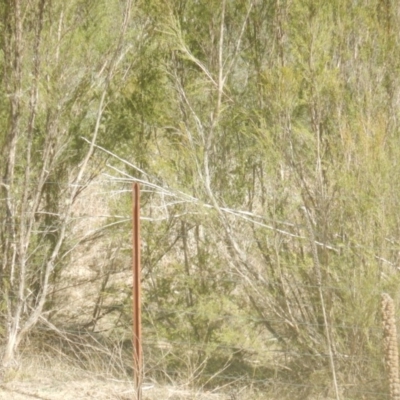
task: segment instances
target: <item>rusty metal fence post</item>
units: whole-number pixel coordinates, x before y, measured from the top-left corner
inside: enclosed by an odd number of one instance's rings
[[[136,393],[136,400],[142,400],[142,385],[143,363],[142,354],[141,331],[141,265],[140,242],[140,188],[138,183],[134,183],[132,189],[132,199],[133,207],[132,211],[133,221],[133,234],[132,238],[133,242],[133,255],[132,259],[133,275],[133,334],[134,360],[134,381]]]

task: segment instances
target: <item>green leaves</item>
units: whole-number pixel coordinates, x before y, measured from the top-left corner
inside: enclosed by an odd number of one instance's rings
[[[19,49],[16,26],[4,24],[0,64],[6,78],[0,92],[0,135],[2,176],[14,174],[12,193],[2,185],[3,197],[14,204],[0,203],[4,216],[12,210],[14,219],[1,227],[3,269],[11,274],[3,282],[4,293],[18,292],[12,285],[10,260],[26,260],[28,282],[21,292],[32,293],[30,308],[38,303],[48,260],[55,248],[61,248],[52,277],[55,281],[68,259],[60,254],[79,241],[73,235],[58,243],[64,213],[81,192],[72,192],[89,147],[85,140],[97,135],[96,143],[108,151],[107,156],[98,151],[89,161],[84,186],[113,162],[112,152],[120,158],[114,163],[125,179],[128,175],[148,182],[143,195],[143,267],[147,333],[169,342],[172,349],[165,361],[182,371],[189,362],[194,370],[224,368],[225,362],[251,370],[243,348],[232,356],[234,342],[257,347],[258,359],[283,379],[297,379],[300,385],[314,376],[329,387],[329,367],[322,355],[328,351],[323,308],[313,275],[312,250],[299,206],[307,208],[315,237],[329,327],[335,351],[362,360],[365,354],[373,359],[372,365],[379,366],[379,334],[369,327],[376,323],[375,297],[381,288],[394,292],[397,284],[400,180],[398,134],[399,63],[398,16],[389,2],[297,1],[137,1],[128,16],[124,14],[126,4],[116,1],[79,1],[46,3],[40,40],[37,36],[38,1],[25,5]],[[360,362],[351,365],[338,356],[337,366],[344,389],[356,383],[378,390],[379,371]],[[129,247],[129,225],[117,224],[108,230],[109,240]],[[107,206],[118,215],[130,213],[130,199],[116,196]],[[100,297],[112,298],[119,289],[128,294],[127,286],[120,282],[101,289]],[[297,352],[283,361],[269,355],[275,350],[287,351],[286,345]],[[15,236],[26,253],[17,254],[9,239]],[[127,327],[130,316],[128,301],[125,297],[122,314]],[[25,226],[33,227],[26,239]]]

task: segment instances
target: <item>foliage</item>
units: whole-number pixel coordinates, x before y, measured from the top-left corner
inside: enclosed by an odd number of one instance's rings
[[[5,218],[1,229],[3,321],[18,314],[21,326],[29,320],[30,310],[56,312],[62,295],[48,302],[44,276],[57,289],[74,266],[70,254],[86,241],[65,234],[75,226],[64,218],[66,198],[75,203],[81,192],[70,192],[78,177],[84,187],[109,165],[115,181],[106,188],[111,195],[133,180],[144,180],[142,233],[143,245],[144,331],[149,372],[159,377],[186,377],[187,381],[210,386],[240,375],[262,382],[282,382],[273,389],[285,395],[285,384],[301,385],[292,397],[378,398],[388,393],[384,379],[378,311],[381,291],[389,292],[397,303],[400,223],[397,216],[400,181],[398,134],[399,127],[398,32],[399,13],[391,1],[200,1],[194,2],[149,0],[134,3],[112,1],[32,2],[25,6],[23,22],[15,5],[2,4],[3,31],[1,65],[5,79],[0,91],[3,197],[12,203],[0,202]],[[87,307],[88,320],[78,323],[93,330],[111,326],[111,337],[129,334],[131,320],[129,285],[119,275],[128,272],[130,225],[116,218],[109,218],[91,239],[107,256],[96,273],[97,299]],[[119,216],[130,212],[130,199],[124,194],[109,196],[107,208]],[[22,286],[13,287],[13,278],[26,271]],[[18,324],[8,332],[0,332],[5,339],[20,328]],[[27,235],[23,228],[25,221],[33,225]],[[54,318],[53,323],[66,324],[62,317]],[[81,138],[94,139],[92,148]],[[87,159],[87,167],[81,175],[79,169]],[[28,201],[37,194],[36,207]],[[32,211],[37,219],[24,219]],[[13,272],[8,260],[16,260]]]

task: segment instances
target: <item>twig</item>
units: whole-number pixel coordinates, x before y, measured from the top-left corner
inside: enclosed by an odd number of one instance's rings
[[[320,265],[318,257],[317,248],[315,242],[314,232],[311,224],[311,220],[310,216],[306,207],[301,207],[301,211],[302,211],[304,215],[309,236],[313,259],[315,274],[317,278],[317,282],[320,299],[323,315],[325,329],[329,355],[330,364],[335,392],[336,398],[338,400],[340,400],[339,390],[337,381],[336,372],[332,347],[332,342],[330,334],[326,310],[325,302],[322,289],[322,278]]]

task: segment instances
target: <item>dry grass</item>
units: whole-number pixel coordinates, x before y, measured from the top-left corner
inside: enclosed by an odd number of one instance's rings
[[[85,399],[108,400],[135,400],[135,394],[132,378],[118,366],[118,360],[110,352],[109,363],[117,366],[105,365],[104,361],[105,357],[100,355],[96,359],[94,355],[91,365],[82,362],[77,358],[85,348],[78,349],[74,357],[64,352],[65,342],[60,342],[58,348],[53,344],[45,350],[33,339],[28,345],[25,351],[20,357],[14,368],[7,371],[0,385],[0,400],[29,400],[33,399],[48,400],[81,400]],[[174,381],[171,376],[170,382],[156,382],[146,378],[143,385],[143,400],[237,400],[241,399],[256,400],[274,400],[283,399],[282,395],[277,398],[278,388],[270,388],[268,393],[257,390],[251,386],[229,384],[212,389],[207,389],[203,387],[195,387],[190,380],[186,381],[182,379]],[[49,337],[44,337],[45,341],[50,342]],[[99,348],[99,352],[106,350]],[[283,396],[288,399],[293,397]]]
[[[25,400],[35,398],[49,400],[76,400],[80,399],[117,400],[130,400],[134,398],[134,390],[132,381],[125,379],[117,379],[107,376],[96,374],[64,364],[56,360],[38,359],[25,359],[19,363],[19,368],[8,372],[4,383],[0,387],[0,399],[6,399]],[[230,398],[216,393],[204,393],[192,391],[178,386],[169,386],[159,387],[155,384],[144,383],[143,400],[156,400],[165,399],[186,400],[190,399],[203,400],[223,400]]]

